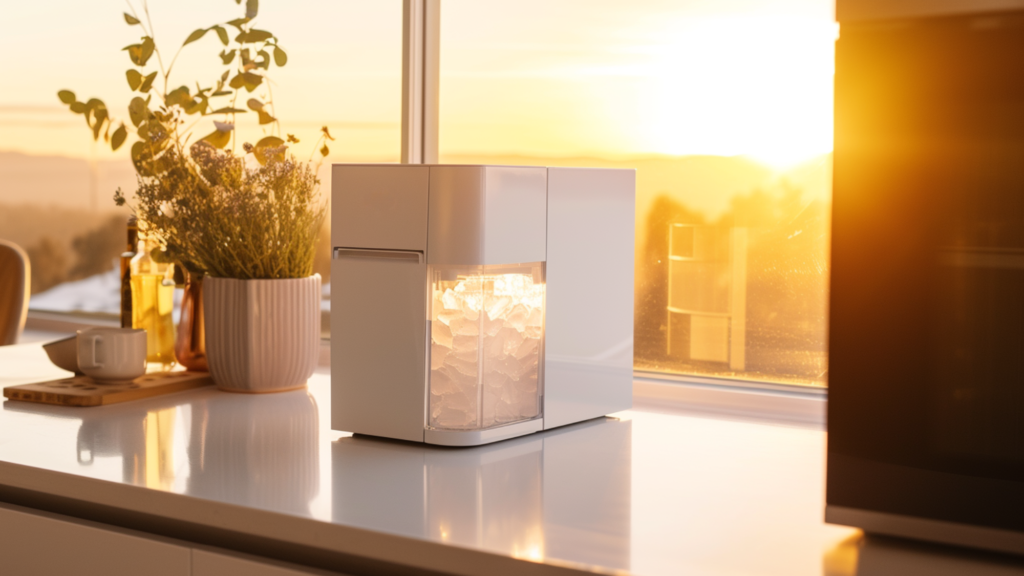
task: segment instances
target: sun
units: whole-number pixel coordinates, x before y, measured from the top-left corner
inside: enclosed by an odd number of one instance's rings
[[[781,170],[832,150],[832,101],[834,66],[834,45],[839,26],[826,17],[738,15],[687,19],[677,22],[674,40],[656,47],[645,97],[641,103],[642,145],[655,152],[676,155],[692,154],[745,155]]]

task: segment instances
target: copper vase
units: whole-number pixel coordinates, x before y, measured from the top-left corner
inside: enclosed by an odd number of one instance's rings
[[[178,362],[188,370],[193,371],[208,371],[203,314],[203,276],[185,270],[185,282],[175,345],[175,355]]]

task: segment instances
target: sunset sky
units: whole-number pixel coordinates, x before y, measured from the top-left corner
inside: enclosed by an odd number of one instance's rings
[[[616,157],[640,154],[748,155],[780,169],[831,150],[833,43],[838,33],[829,0],[522,0],[512,3],[489,0],[442,0],[441,154],[507,154]],[[262,0],[258,26],[276,33],[290,58],[287,67],[272,71],[274,100],[285,130],[311,143],[320,124],[329,124],[338,139],[331,158],[394,161],[399,155],[401,63],[401,0]],[[138,29],[123,23],[123,0],[55,1],[44,3],[18,3],[6,8],[0,24],[0,48],[6,56],[0,66],[4,87],[0,94],[0,150],[104,159],[127,156],[126,147],[116,155],[94,146],[81,118],[70,113],[56,99],[57,90],[68,87],[81,97],[100,96],[123,118],[130,93],[123,76],[130,63],[121,48],[138,40]],[[238,17],[240,9],[230,0],[149,0],[158,43],[169,56],[193,29]],[[185,48],[171,84],[207,84],[220,73],[219,44],[211,35]],[[260,131],[250,127],[242,136],[256,138]],[[213,128],[197,128],[199,137]]]

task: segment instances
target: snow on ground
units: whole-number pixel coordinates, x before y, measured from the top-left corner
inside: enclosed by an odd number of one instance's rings
[[[114,315],[120,315],[120,281],[119,270],[113,269],[107,272],[89,277],[85,279],[61,284],[44,292],[32,296],[30,300],[30,309],[39,311],[104,313]],[[321,311],[330,311],[330,284],[325,284],[322,289]],[[174,321],[178,321],[181,298],[183,293],[182,289],[176,289],[174,295]]]

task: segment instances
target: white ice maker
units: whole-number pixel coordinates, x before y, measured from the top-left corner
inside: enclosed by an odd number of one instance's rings
[[[484,444],[597,417],[631,407],[633,326],[634,207],[635,171],[629,170],[487,166],[335,164],[332,175],[332,300],[331,317],[332,429],[433,444],[464,446]]]

